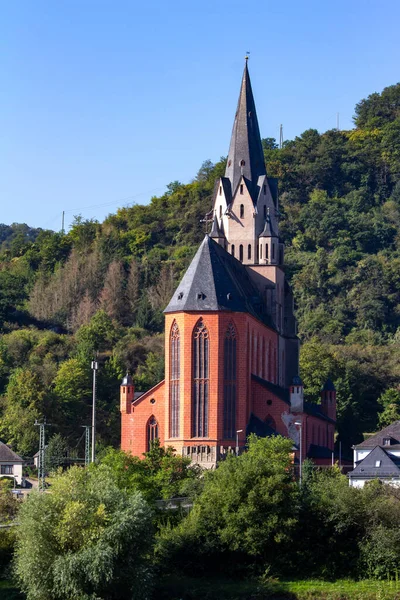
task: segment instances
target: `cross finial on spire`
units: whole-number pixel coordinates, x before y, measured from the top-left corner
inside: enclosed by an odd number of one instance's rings
[[[246,51],[245,60],[247,65],[247,63],[250,57],[250,51]]]

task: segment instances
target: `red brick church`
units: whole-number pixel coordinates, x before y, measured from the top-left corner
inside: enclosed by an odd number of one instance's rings
[[[333,450],[336,412],[336,392],[330,380],[323,386],[320,405],[304,402],[302,382],[298,374],[299,341],[297,337],[292,293],[284,274],[284,245],[279,236],[277,182],[267,176],[255,105],[246,60],[230,144],[225,176],[216,181],[213,199],[213,222],[211,232],[206,235],[184,276],[165,310],[165,379],[146,393],[135,393],[132,379],[128,374],[121,383],[122,449],[140,457],[157,437],[162,445],[171,445],[180,453],[205,466],[212,466],[227,453],[245,446],[246,436],[253,432],[260,436],[281,435],[292,438],[298,449],[302,443],[302,457],[310,457],[318,464],[331,464]]]

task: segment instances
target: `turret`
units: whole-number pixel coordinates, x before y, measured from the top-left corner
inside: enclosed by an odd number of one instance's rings
[[[275,265],[281,263],[280,256],[281,251],[278,236],[273,227],[268,207],[263,232],[259,235],[259,264],[271,264]]]
[[[333,382],[328,378],[321,391],[321,409],[324,414],[328,417],[335,421],[336,419],[336,390]]]
[[[120,413],[127,414],[131,413],[132,407],[132,402],[134,398],[134,387],[133,380],[130,374],[127,372],[120,385]]]
[[[225,243],[226,241],[225,236],[221,227],[219,226],[217,216],[218,215],[214,214],[213,224],[209,236],[210,237],[215,240],[218,244],[224,247],[225,247]]]
[[[304,390],[302,381],[299,376],[294,376],[290,388],[290,404],[292,413],[302,413],[304,409]]]

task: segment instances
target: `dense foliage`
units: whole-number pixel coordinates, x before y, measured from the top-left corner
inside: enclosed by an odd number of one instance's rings
[[[148,555],[152,543],[151,514],[149,507],[139,492],[128,493],[117,487],[111,470],[103,465],[93,472],[75,466],[55,480],[50,494],[32,493],[20,508],[16,550],[16,573],[20,584],[28,600],[74,600],[78,598],[85,600],[97,598],[137,600],[149,598],[152,581]]]
[[[55,478],[50,493],[34,493],[22,504],[18,517],[15,568],[22,589],[26,591],[28,600],[95,599],[100,600],[149,598],[154,577],[162,591],[164,578],[182,580],[186,577],[209,579],[217,576],[238,581],[252,577],[268,582],[272,578],[367,578],[389,580],[397,579],[399,559],[400,492],[395,488],[375,481],[360,489],[349,487],[347,478],[335,467],[318,470],[306,461],[304,465],[302,486],[294,479],[291,442],[283,437],[259,439],[252,435],[248,441],[248,451],[238,457],[231,455],[214,470],[202,473],[190,469],[184,459],[173,456],[170,450],[155,445],[142,462],[114,450],[107,451],[99,463],[86,469],[75,467]],[[183,492],[188,483],[192,491],[192,507],[190,512],[159,508],[160,500]]]
[[[125,369],[132,371],[137,389],[146,390],[163,377],[163,309],[205,232],[201,220],[210,209],[214,179],[224,172],[224,159],[214,165],[206,161],[191,184],[170,183],[164,196],[152,198],[149,204],[120,209],[102,223],[77,217],[67,235],[20,225],[0,226],[0,324],[4,335],[0,341],[0,383],[1,403],[0,436],[21,454],[31,454],[37,449],[37,430],[32,423],[43,414],[74,447],[90,415],[90,359],[98,351],[100,363],[99,382],[100,437],[103,443],[118,443],[118,382]],[[286,244],[287,273],[294,290],[302,346],[301,371],[309,398],[317,401],[321,383],[329,374],[338,388],[339,438],[349,446],[361,438],[362,433],[400,416],[398,399],[400,352],[400,83],[362,100],[356,107],[355,128],[350,131],[328,131],[321,134],[312,128],[279,149],[273,139],[263,140],[269,176],[279,177],[281,234]]]

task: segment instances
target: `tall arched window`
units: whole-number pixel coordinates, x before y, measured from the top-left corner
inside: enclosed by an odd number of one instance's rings
[[[240,206],[240,218],[244,218],[244,206],[242,203]]]
[[[225,335],[224,346],[224,414],[223,418],[224,428],[224,439],[234,439],[236,431],[236,385],[237,369],[236,332],[232,322],[228,327]]]
[[[239,248],[239,259],[242,263],[243,261],[243,245],[240,245]]]
[[[249,244],[248,247],[248,258],[250,261],[252,252],[251,244]]]
[[[178,326],[176,322],[174,322],[171,329],[170,340],[170,437],[179,437],[180,406],[180,334]]]
[[[231,246],[231,252],[232,256],[235,256],[235,247],[233,243]]]
[[[201,318],[195,328],[193,334],[193,391],[192,414],[192,433],[193,437],[208,437],[209,383],[209,336],[208,331]]]
[[[158,425],[157,421],[154,416],[151,416],[148,422],[147,427],[147,448],[148,452],[151,448],[151,445],[155,440],[159,438]]]

